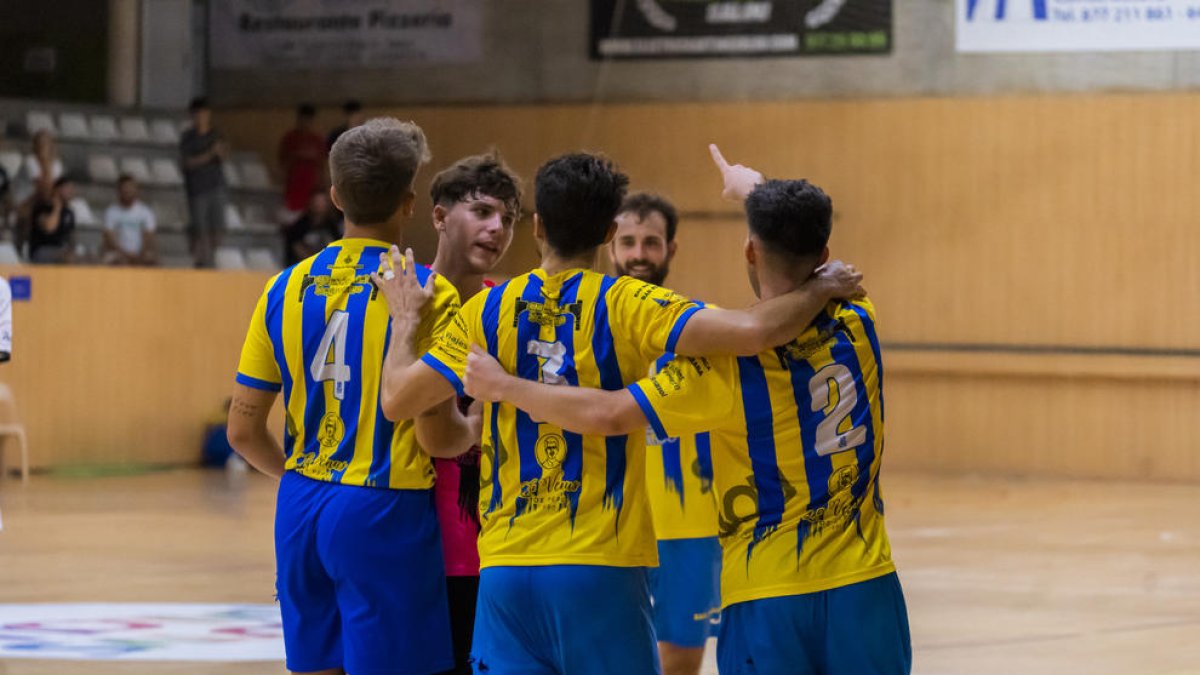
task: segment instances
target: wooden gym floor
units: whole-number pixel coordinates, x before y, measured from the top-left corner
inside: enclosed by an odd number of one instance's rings
[[[1178,675],[1200,671],[1200,486],[955,478],[884,471],[884,487],[890,536],[907,598],[913,634],[916,673],[927,675],[999,675],[1003,674]],[[90,478],[34,477],[27,487],[12,479],[0,481],[0,603],[61,602],[271,602],[273,589],[272,538],[273,482],[260,476],[184,470],[132,477]],[[0,662],[2,675],[89,673],[246,674],[284,672],[267,664],[93,663],[9,660]]]

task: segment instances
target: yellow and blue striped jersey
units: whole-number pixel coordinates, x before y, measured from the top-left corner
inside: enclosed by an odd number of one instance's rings
[[[752,357],[706,359],[678,358],[657,375],[629,387],[659,436],[678,436],[707,429],[728,440],[712,455],[723,557],[721,598],[725,606],[754,599],[817,592],[879,577],[895,570],[885,529],[878,477],[883,447],[882,369],[872,303],[865,300],[830,303],[805,332],[788,344]]]
[[[427,489],[433,486],[434,472],[430,457],[417,445],[412,420],[394,424],[386,420],[380,407],[380,388],[383,363],[390,338],[390,318],[386,300],[373,285],[369,274],[380,269],[380,254],[389,250],[388,243],[366,239],[343,239],[270,279],[255,309],[242,352],[236,380],[243,385],[270,391],[283,391],[286,419],[284,442],[285,468],[313,479],[350,485],[399,489]],[[423,352],[450,323],[458,308],[458,294],[450,283],[440,276],[435,277],[435,295],[423,310],[415,346]],[[431,271],[418,265],[417,278],[424,284]]]
[[[580,564],[624,567],[657,565],[657,547],[645,492],[645,433],[611,437],[583,436],[534,419],[507,403],[485,406],[482,451],[480,508],[482,527],[479,544],[481,566]],[[646,375],[653,360],[671,350],[687,321],[700,307],[666,289],[627,277],[614,279],[589,270],[576,269],[550,275],[539,269],[482,293],[468,301],[432,350],[421,359],[448,379],[461,394],[467,355],[472,343],[482,346],[510,372],[525,379],[553,384],[618,390]]]
[[[653,429],[647,429],[647,452],[646,483],[657,540],[666,540],[717,537],[718,531],[718,520],[713,488],[712,442],[723,442],[720,436],[714,438],[708,431],[660,440]],[[656,363],[652,374],[657,373],[676,357],[668,354],[661,357]]]

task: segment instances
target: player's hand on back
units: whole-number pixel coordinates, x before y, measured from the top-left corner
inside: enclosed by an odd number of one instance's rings
[[[503,385],[511,376],[506,372],[498,361],[477,345],[472,345],[471,351],[468,355],[464,381],[464,387],[467,394],[478,401],[494,402],[502,400]]]
[[[431,273],[423,286],[417,279],[416,266],[411,249],[407,249],[402,260],[398,247],[393,245],[388,253],[380,253],[380,268],[384,271],[371,273],[372,281],[385,297],[393,322],[414,327],[419,323],[421,310],[433,296],[436,273]],[[393,325],[394,330],[400,327]]]
[[[722,195],[726,199],[736,201],[744,201],[758,184],[765,182],[764,175],[753,169],[740,164],[730,165],[715,144],[710,144],[709,148],[713,161],[722,175],[724,185]]]
[[[831,299],[852,299],[865,297],[866,292],[862,285],[863,275],[854,265],[846,263],[840,260],[833,260],[818,268],[814,273],[815,278],[827,291]]]

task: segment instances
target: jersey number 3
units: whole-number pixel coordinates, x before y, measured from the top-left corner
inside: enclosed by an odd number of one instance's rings
[[[809,382],[812,412],[824,412],[830,405],[834,386],[837,390],[837,400],[832,409],[818,425],[816,431],[816,452],[820,457],[852,449],[866,442],[866,428],[861,426],[852,426],[844,433],[838,432],[843,422],[851,415],[858,402],[858,394],[853,376],[848,368],[843,365],[835,363],[827,365],[816,372]]]
[[[337,400],[342,400],[345,394],[345,386],[351,377],[351,370],[345,360],[346,341],[348,324],[348,313],[341,310],[334,310],[310,366],[310,373],[314,382],[334,381],[334,395]]]

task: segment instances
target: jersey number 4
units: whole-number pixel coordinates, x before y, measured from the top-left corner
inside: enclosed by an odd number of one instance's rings
[[[820,457],[852,449],[866,442],[866,428],[862,426],[852,426],[844,433],[839,432],[843,422],[853,413],[858,401],[858,394],[853,376],[849,369],[841,364],[834,363],[825,366],[815,373],[809,383],[812,412],[823,412],[830,406],[835,386],[837,391],[837,401],[817,426],[816,433],[816,452]]]
[[[345,394],[345,387],[351,376],[351,369],[346,363],[345,357],[348,322],[348,313],[341,310],[334,310],[310,366],[310,373],[314,382],[334,381],[334,397],[341,401]]]

